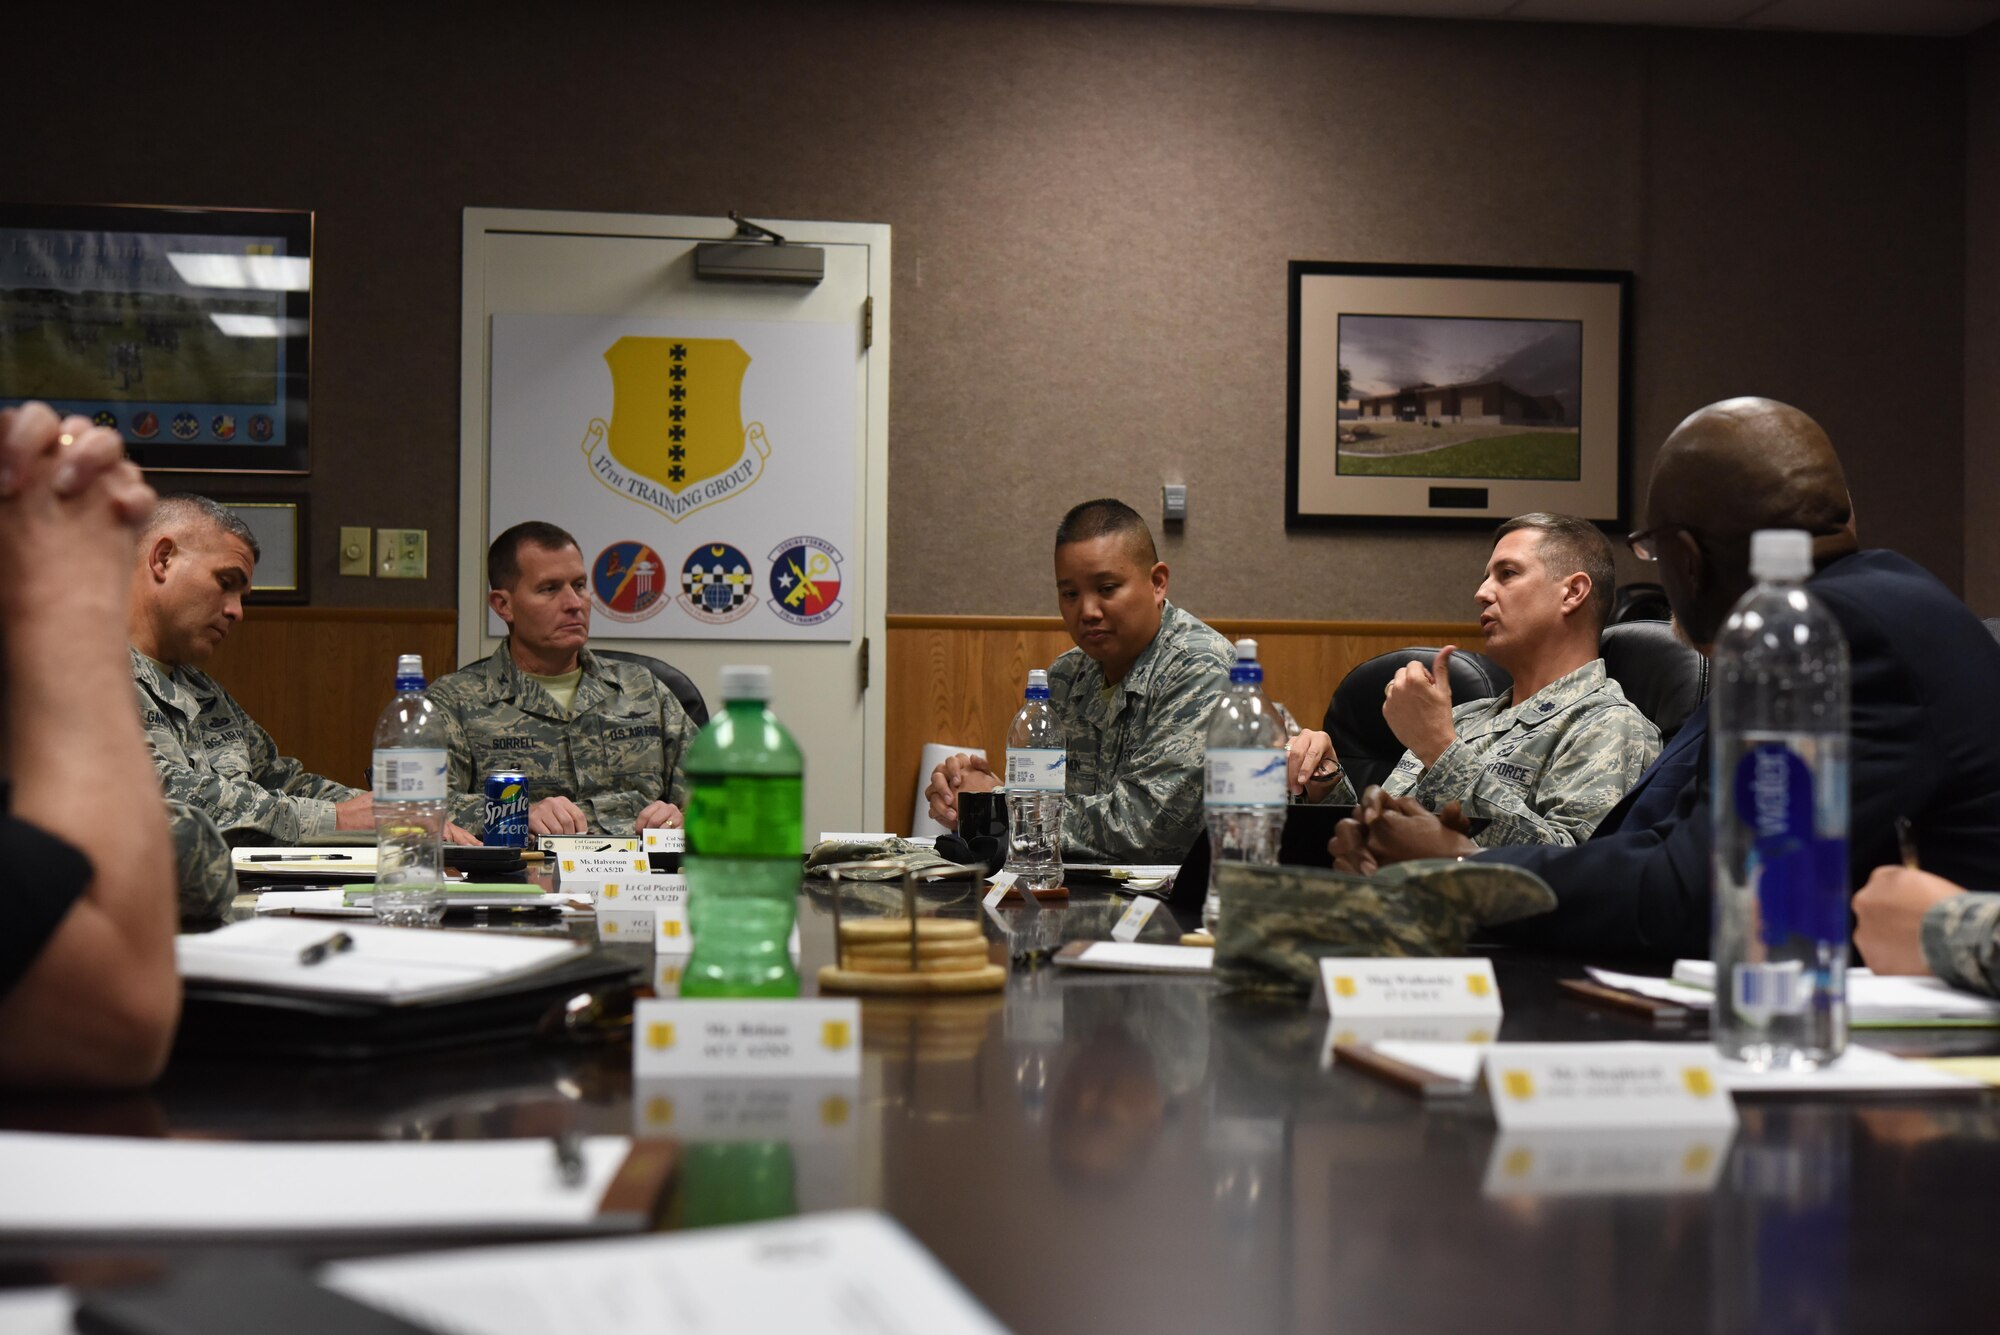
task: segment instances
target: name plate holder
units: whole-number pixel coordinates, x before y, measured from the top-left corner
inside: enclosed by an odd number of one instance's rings
[[[850,997],[770,1000],[640,1000],[634,1007],[633,1073],[636,1079],[675,1077],[833,1078],[858,1080],[861,1072],[861,1002]]]
[[[653,827],[641,832],[642,851],[652,870],[657,873],[677,873],[681,872],[686,843],[684,828]]]
[[[606,853],[598,852],[574,852],[555,855],[559,885],[573,879],[582,880],[606,877],[626,877],[649,874],[651,870],[650,863],[645,853],[619,851]]]
[[[1152,896],[1142,894],[1135,897],[1112,929],[1112,937],[1114,941],[1125,943],[1134,942],[1163,901]]]
[[[1500,1044],[1487,1050],[1484,1067],[1485,1087],[1502,1132],[1733,1130],[1738,1122],[1733,1100],[1724,1083],[1713,1049],[1702,1044],[1612,1043]]]
[[[1461,1022],[1496,1030],[1503,1013],[1499,989],[1489,958],[1366,958],[1322,957],[1313,998],[1313,1010],[1329,1012],[1336,1021],[1393,1019]]]
[[[538,835],[536,848],[554,858],[577,853],[618,853],[637,854],[642,851],[641,840],[638,836],[576,835]]]

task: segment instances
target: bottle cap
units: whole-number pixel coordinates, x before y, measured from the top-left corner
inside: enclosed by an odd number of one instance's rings
[[[1250,638],[1244,638],[1234,642],[1235,657],[1237,662],[1256,662],[1258,657],[1258,649],[1257,640]]]
[[[395,680],[399,683],[407,679],[414,678],[421,682],[424,678],[423,660],[421,654],[403,654],[398,657],[395,673]]]
[[[1811,535],[1802,530],[1788,529],[1757,530],[1752,536],[1750,566],[1752,577],[1758,580],[1785,580],[1804,579],[1812,573]]]
[[[720,692],[724,701],[755,701],[768,703],[772,694],[771,669],[766,665],[724,665],[720,672]]]
[[[1028,687],[1048,687],[1048,673],[1046,669],[1031,669],[1028,674]]]

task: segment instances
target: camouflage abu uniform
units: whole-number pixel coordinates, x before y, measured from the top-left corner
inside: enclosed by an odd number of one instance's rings
[[[170,668],[132,649],[131,658],[141,717],[166,798],[184,803],[210,818],[228,843],[308,844],[336,828],[335,804],[359,795],[361,791],[305,771],[297,760],[280,755],[269,734],[253,721],[222,687],[205,674],[186,665]]]
[[[1158,633],[1106,700],[1103,668],[1076,648],[1061,655],[1050,669],[1050,698],[1067,740],[1066,808],[1062,827],[1064,854],[1073,861],[1159,864],[1180,862],[1202,829],[1205,729],[1235,656],[1229,640],[1167,601]]]
[[[1509,707],[1509,694],[1468,702],[1451,711],[1456,738],[1428,770],[1407,750],[1382,786],[1392,796],[1411,796],[1433,812],[1456,800],[1473,825],[1475,842],[1485,847],[1539,844],[1574,845],[1585,841],[1661,750],[1658,730],[1607,675],[1602,659],[1596,659],[1545,686],[1521,705]],[[1354,802],[1353,785],[1343,777],[1327,801]]]
[[[1956,988],[2000,996],[2000,893],[1971,893],[1952,896],[1928,908],[1921,925],[1921,943],[1926,963],[1933,974]]]
[[[640,810],[658,799],[686,807],[685,753],[699,729],[670,690],[643,666],[580,652],[581,675],[570,711],[566,713],[540,684],[520,671],[506,642],[494,654],[433,682],[426,694],[446,718],[451,819],[475,834],[485,830],[483,776],[497,769],[527,774],[530,804],[560,794],[584,810],[591,832],[630,836]]]
[[[166,806],[169,827],[175,853],[180,915],[185,919],[213,919],[221,917],[235,897],[238,889],[229,847],[213,821],[205,813],[177,800],[167,799]]]

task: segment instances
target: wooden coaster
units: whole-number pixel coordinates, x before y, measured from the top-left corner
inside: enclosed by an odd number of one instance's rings
[[[1194,947],[1213,947],[1215,943],[1212,935],[1205,931],[1197,931],[1183,934],[1180,939],[1179,944],[1183,946]]]
[[[917,941],[917,956],[922,959],[968,956],[985,957],[988,944],[980,937],[925,939]],[[842,953],[848,959],[900,960],[907,964],[911,952],[907,937],[900,941],[847,943]]]
[[[817,979],[822,990],[861,993],[924,993],[941,994],[998,991],[1004,988],[1008,970],[998,964],[971,971],[882,974],[843,970],[829,965],[821,968]]]
[[[841,925],[841,939],[848,944],[908,941],[911,935],[911,919],[899,918],[873,918],[845,921]],[[978,921],[962,919],[921,918],[916,921],[916,933],[920,941],[980,937],[984,934]]]
[[[915,971],[927,974],[974,971],[986,966],[987,960],[984,951],[974,954],[920,959]],[[850,952],[843,967],[848,972],[877,974],[900,973],[907,974],[913,972],[907,959],[857,958]]]
[[[1066,902],[1070,897],[1070,892],[1066,884],[1033,891],[1038,902]],[[1025,901],[1019,886],[1011,886],[999,902],[1000,906],[1019,905]]]

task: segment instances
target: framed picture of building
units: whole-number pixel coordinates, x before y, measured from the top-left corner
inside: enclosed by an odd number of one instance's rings
[[[1630,272],[1296,262],[1289,265],[1289,395],[1286,500],[1287,528],[1420,523],[1483,526],[1535,509],[1571,514],[1617,529],[1628,528]]]

